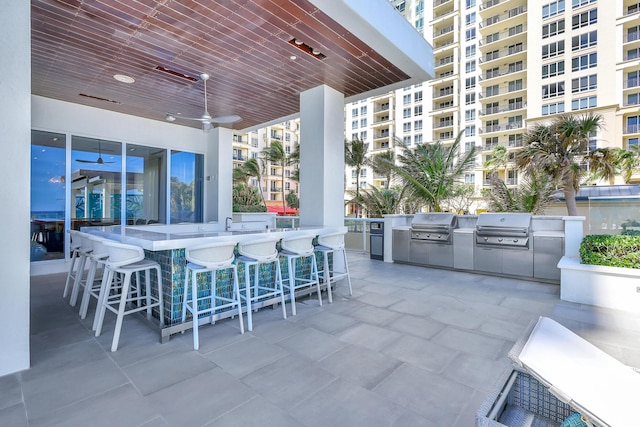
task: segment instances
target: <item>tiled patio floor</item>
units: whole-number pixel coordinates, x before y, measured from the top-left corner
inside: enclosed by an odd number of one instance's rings
[[[297,316],[282,320],[280,310],[263,309],[254,317],[254,331],[240,336],[236,318],[201,328],[201,350],[193,352],[191,332],[175,336],[167,344],[159,344],[158,333],[139,317],[126,318],[118,352],[109,352],[114,317],[107,317],[102,337],[92,337],[90,316],[83,322],[61,297],[64,276],[35,277],[32,281],[32,369],[0,378],[0,426],[351,426],[474,426],[475,412],[509,362],[505,355],[530,322],[541,315],[553,317],[625,363],[640,367],[640,318],[613,311],[560,302],[558,285],[554,285],[372,261],[360,253],[349,253],[354,292],[350,298],[341,283],[332,303],[319,308],[314,298],[300,302]]]

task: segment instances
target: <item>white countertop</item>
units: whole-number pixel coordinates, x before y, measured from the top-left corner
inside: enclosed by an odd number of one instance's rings
[[[315,234],[338,231],[347,232],[347,227],[328,227],[316,226],[292,228],[262,229],[257,230],[243,229],[224,231],[217,230],[217,224],[178,224],[172,225],[118,226],[82,227],[81,231],[96,235],[120,242],[135,245],[151,251],[178,249],[198,244],[203,244],[209,242],[232,241],[239,242],[257,238],[265,238],[270,237],[278,239],[295,234]]]

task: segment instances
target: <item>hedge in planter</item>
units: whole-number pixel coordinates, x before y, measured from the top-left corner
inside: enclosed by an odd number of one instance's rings
[[[581,243],[579,252],[582,264],[587,264],[640,269],[640,236],[616,235],[588,235],[583,238]]]

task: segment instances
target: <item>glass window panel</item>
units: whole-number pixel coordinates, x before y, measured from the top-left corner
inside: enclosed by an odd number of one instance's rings
[[[72,178],[71,187],[71,228],[77,230],[86,225],[112,225],[121,223],[121,143],[82,137],[72,136],[71,169]]]
[[[65,258],[64,236],[66,172],[65,149],[65,135],[38,131],[32,131],[31,160],[31,188],[30,192],[31,204],[31,261],[35,261]]]
[[[166,223],[166,176],[166,149],[127,144],[127,160],[126,164],[127,172],[126,201],[126,216],[128,224],[144,224],[157,222]]]
[[[203,180],[203,155],[187,152],[171,151],[171,169],[170,180],[171,184],[170,193],[170,223],[193,222],[202,222]]]

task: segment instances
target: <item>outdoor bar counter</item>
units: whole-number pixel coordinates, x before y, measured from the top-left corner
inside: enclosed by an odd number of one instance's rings
[[[167,341],[170,335],[190,328],[192,324],[189,317],[182,324],[182,306],[186,263],[185,248],[195,245],[225,241],[241,242],[258,238],[273,238],[278,239],[295,234],[318,234],[328,232],[346,231],[346,227],[323,227],[269,228],[251,229],[251,223],[245,228],[235,222],[233,230],[220,230],[222,225],[213,223],[205,224],[195,224],[83,227],[82,231],[116,241],[141,247],[145,250],[146,257],[158,262],[161,267],[164,304],[164,322],[165,326],[161,332],[161,341]],[[219,272],[217,278],[218,292],[229,293],[232,288],[230,272]],[[266,266],[260,270],[260,280],[273,280],[273,270]],[[209,277],[199,276],[198,290],[204,290],[210,284]],[[279,302],[279,299],[264,301],[251,307],[259,308]],[[238,269],[239,282],[242,287],[244,280],[244,271],[241,263]],[[214,316],[214,320],[230,317],[232,312],[221,312]],[[289,276],[284,262],[281,262],[283,280]],[[296,270],[307,269],[307,264],[298,260]],[[322,255],[318,252],[318,266],[322,265]],[[208,322],[209,317],[201,319],[201,323]],[[154,311],[154,316],[160,315]]]

